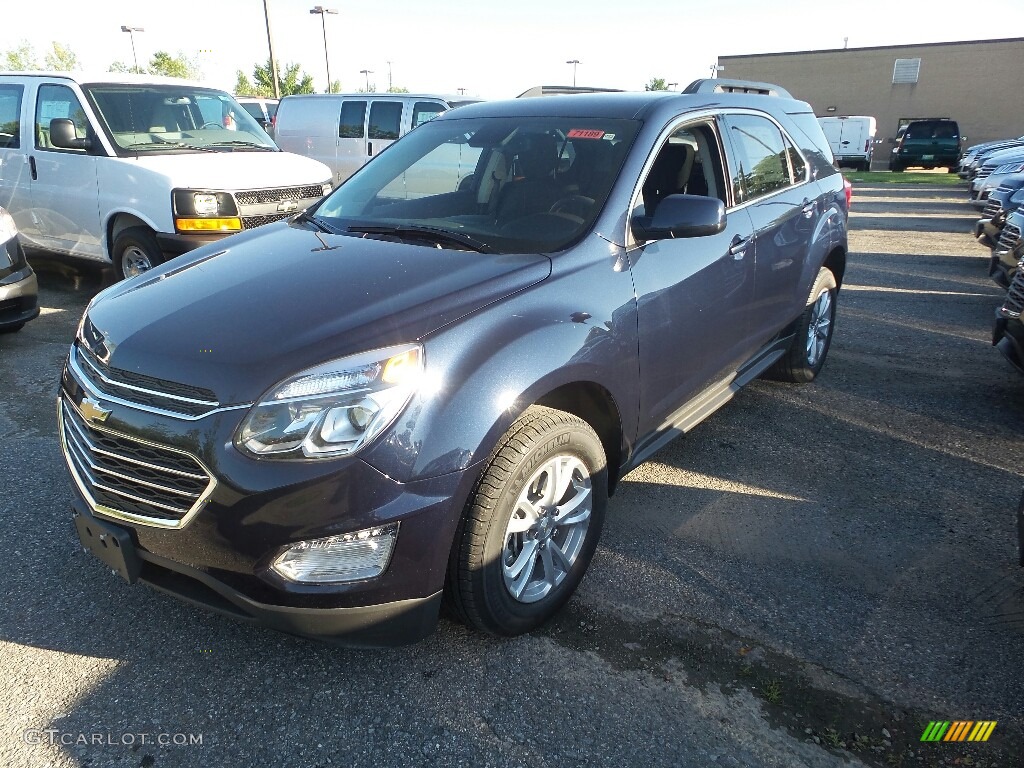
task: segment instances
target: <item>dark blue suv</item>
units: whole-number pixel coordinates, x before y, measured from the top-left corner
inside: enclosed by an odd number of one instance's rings
[[[772,85],[708,79],[677,93],[617,93],[547,97],[475,104],[453,110],[407,134],[307,212],[191,252],[97,296],[86,311],[64,371],[59,401],[60,431],[74,489],[75,520],[81,543],[131,582],[138,580],[200,605],[299,635],[372,646],[415,641],[432,630],[443,602],[470,626],[506,636],[529,631],[559,610],[580,582],[597,545],[609,497],[621,477],[675,437],[693,428],[758,375],[808,383],[820,372],[829,347],[846,259],[849,192],[810,107]]]

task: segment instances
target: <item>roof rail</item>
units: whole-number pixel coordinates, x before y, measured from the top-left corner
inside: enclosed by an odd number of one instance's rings
[[[718,78],[697,79],[690,84],[681,92],[690,94],[725,93],[737,93],[756,94],[792,98],[791,94],[780,86],[769,83]]]

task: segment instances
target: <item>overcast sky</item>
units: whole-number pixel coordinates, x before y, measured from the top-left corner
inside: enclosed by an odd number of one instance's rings
[[[457,93],[493,98],[512,97],[534,85],[572,84],[573,67],[565,61],[578,58],[576,84],[639,90],[654,76],[682,86],[707,74],[718,56],[842,47],[846,36],[850,47],[995,38],[1024,37],[1024,0],[986,0],[983,23],[968,24],[969,8],[940,3],[861,0],[850,2],[739,0],[560,0],[512,0],[496,3],[485,0],[389,0],[385,2],[328,0],[325,7],[339,10],[326,18],[331,77],[349,91],[365,86],[364,68],[380,91],[388,87],[389,60],[394,84],[418,92]],[[254,64],[268,59],[263,0],[173,0],[169,2],[47,0],[39,3],[7,2],[0,28],[0,52],[27,40],[41,59],[53,40],[70,45],[84,69],[106,71],[113,61],[132,63],[131,41],[120,25],[145,28],[135,35],[140,65],[159,49],[195,58],[207,83],[231,90],[238,68],[250,75]],[[326,86],[323,36],[320,17],[308,11],[317,4],[303,0],[267,0],[277,59],[282,63],[297,62],[312,76],[318,92]]]

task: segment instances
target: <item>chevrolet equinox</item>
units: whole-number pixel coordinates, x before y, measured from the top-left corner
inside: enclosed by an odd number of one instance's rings
[[[452,110],[414,129],[307,211],[198,249],[98,294],[85,311],[64,369],[58,404],[60,437],[74,489],[74,520],[81,545],[119,574],[207,608],[294,634],[354,645],[413,643],[433,630],[442,604],[474,629],[501,635],[526,633],[554,614],[576,590],[595,552],[609,499],[623,475],[710,415],[756,376],[808,383],[820,372],[828,352],[846,259],[849,192],[810,106],[770,84],[705,79],[683,91],[557,96],[475,104]]]

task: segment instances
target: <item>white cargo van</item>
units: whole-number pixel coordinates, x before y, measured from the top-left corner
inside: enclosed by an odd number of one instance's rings
[[[372,157],[409,131],[443,112],[461,105],[479,101],[475,99],[420,94],[357,93],[351,94],[289,95],[280,101],[276,118],[275,139],[281,150],[302,154],[325,163],[333,172],[332,181],[336,186],[349,177]]]
[[[876,119],[870,116],[825,116],[818,119],[839,166],[848,166],[865,171],[870,170],[876,131]]]
[[[112,263],[121,276],[130,277],[198,245],[296,213],[330,192],[330,169],[311,159],[280,151],[254,120],[227,92],[172,78],[106,73],[92,78],[73,73],[1,73],[0,78],[0,204],[14,216],[24,246]]]

